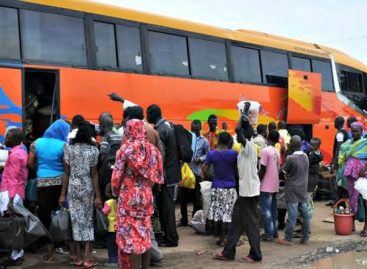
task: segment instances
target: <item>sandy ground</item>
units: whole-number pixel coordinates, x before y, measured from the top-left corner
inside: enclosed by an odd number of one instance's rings
[[[362,228],[362,224],[357,223],[357,231],[348,236],[336,236],[334,230],[334,224],[330,223],[326,223],[321,221],[331,216],[332,211],[330,207],[326,207],[323,202],[316,203],[315,214],[312,221],[312,233],[310,243],[307,247],[299,244],[299,239],[295,239],[295,245],[291,247],[284,246],[273,243],[262,243],[263,261],[257,264],[247,265],[239,262],[238,259],[248,253],[249,249],[248,242],[237,248],[236,260],[230,262],[213,260],[211,256],[214,252],[222,250],[215,245],[216,238],[212,236],[197,235],[191,227],[179,227],[178,230],[180,237],[179,246],[176,248],[161,248],[166,259],[156,268],[190,268],[194,269],[205,268],[271,268],[295,268],[295,266],[288,266],[284,265],[287,261],[301,256],[308,252],[317,248],[331,246],[353,240],[360,240],[359,232]],[[72,268],[68,264],[68,255],[57,254],[58,263],[50,265],[42,264],[40,261],[44,250],[40,250],[37,254],[26,253],[26,259],[23,265],[13,268],[40,268],[44,269],[53,268]],[[97,250],[96,257],[100,265],[96,268],[103,268],[103,264],[107,255],[106,250]],[[205,250],[206,252],[200,256],[195,253],[199,250]],[[300,268],[315,268],[313,264],[306,266],[300,266]],[[283,232],[280,232],[280,236],[283,237]],[[177,212],[177,217],[179,220],[179,212]],[[322,266],[316,268],[327,268]],[[367,252],[363,253],[367,256]]]

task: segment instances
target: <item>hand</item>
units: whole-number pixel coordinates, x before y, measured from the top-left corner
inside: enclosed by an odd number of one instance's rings
[[[59,204],[62,208],[63,207],[65,206],[65,199],[66,201],[65,196],[60,196],[59,200]]]
[[[114,93],[112,93],[108,94],[108,95],[112,101],[124,102],[124,98],[120,97],[118,94]]]
[[[102,202],[101,197],[96,197],[94,201],[95,206],[100,209],[102,208]]]

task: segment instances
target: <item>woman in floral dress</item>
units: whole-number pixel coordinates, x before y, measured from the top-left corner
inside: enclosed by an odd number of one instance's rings
[[[66,189],[68,192],[68,200],[70,212],[73,238],[77,245],[76,257],[72,263],[77,266],[83,266],[87,268],[91,268],[96,266],[96,262],[92,259],[91,254],[92,243],[94,240],[94,228],[93,219],[94,205],[100,208],[102,204],[99,188],[98,180],[97,167],[96,169],[99,154],[98,149],[91,139],[92,136],[90,126],[85,123],[80,126],[76,135],[71,144],[67,148],[64,153],[65,167],[65,177],[59,203],[64,205]],[[81,253],[80,246],[80,242],[85,242],[84,262]]]
[[[127,268],[135,269],[139,268],[140,259],[142,259],[142,269],[149,268],[149,250],[151,247],[150,233],[151,229],[151,216],[154,210],[153,205],[152,185],[155,183],[163,184],[163,167],[161,154],[157,148],[147,140],[146,133],[143,121],[134,119],[127,122],[124,132],[124,143],[118,151],[116,155],[116,160],[112,176],[112,188],[114,196],[118,196],[118,212],[116,232],[116,239],[119,251],[119,268],[129,269]]]

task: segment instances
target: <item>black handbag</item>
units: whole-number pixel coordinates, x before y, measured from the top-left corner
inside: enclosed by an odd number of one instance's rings
[[[108,219],[107,217],[100,209],[96,208],[95,213],[94,229],[96,237],[97,236],[103,236],[107,234],[108,232]]]
[[[13,214],[10,214],[0,218],[0,247],[9,250],[19,250],[23,249],[24,245],[25,226],[25,222],[24,218]]]

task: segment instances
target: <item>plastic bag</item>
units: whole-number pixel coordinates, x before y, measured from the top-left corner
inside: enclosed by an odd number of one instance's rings
[[[26,224],[26,227],[25,232],[30,235],[38,237],[47,236],[49,236],[49,233],[45,226],[42,223],[38,217],[33,214],[22,205],[18,203],[13,205],[13,208],[15,212],[16,213],[23,216]]]
[[[355,182],[354,187],[361,195],[362,195],[363,199],[367,200],[367,178],[363,177],[361,177]]]
[[[191,223],[191,227],[195,230],[196,233],[201,234],[206,234],[205,226],[206,222],[206,220],[204,217],[204,215],[203,210],[199,210],[197,211],[196,211],[190,223]]]
[[[108,219],[107,217],[100,209],[96,208],[95,213],[95,217],[94,230],[96,235],[99,236],[103,236],[107,234],[108,232]]]
[[[188,164],[189,163],[184,163],[181,169],[182,179],[179,183],[179,186],[182,187],[191,189],[195,189],[196,178]]]
[[[50,228],[50,233],[52,242],[60,242],[71,241],[72,239],[71,223],[70,219],[70,215],[68,211],[63,207],[62,206],[59,210],[52,212]]]
[[[32,202],[36,202],[38,201],[37,190],[37,181],[36,179],[32,179],[27,182],[25,191],[26,199],[27,200]]]
[[[212,189],[211,191],[212,183],[213,182],[207,181],[203,181],[199,183],[200,185],[201,192],[202,196],[203,208],[204,219],[208,218],[207,217],[207,216],[211,201],[211,195]]]

